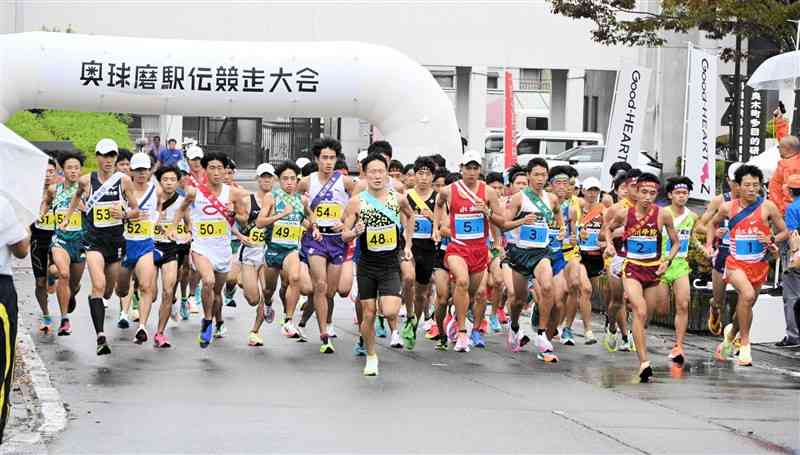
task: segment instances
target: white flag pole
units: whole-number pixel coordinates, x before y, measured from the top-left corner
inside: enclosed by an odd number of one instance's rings
[[[686,175],[687,134],[689,110],[689,96],[691,85],[691,61],[692,63],[691,55],[693,47],[693,42],[687,42],[687,66],[686,85],[684,107],[684,115],[682,133],[682,150],[681,171],[681,175]]]

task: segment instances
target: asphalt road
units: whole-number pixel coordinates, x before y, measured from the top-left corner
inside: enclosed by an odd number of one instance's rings
[[[386,339],[380,340],[380,377],[362,377],[363,358],[354,358],[351,352],[356,335],[351,304],[340,302],[335,312],[336,355],[320,355],[318,342],[300,343],[282,337],[275,323],[262,330],[265,347],[249,348],[245,339],[254,314],[237,293],[238,308],[225,308],[228,336],[203,350],[195,343],[200,323],[197,315],[168,329],[174,348],[157,351],[150,343],[140,346],[131,342],[134,331],[116,329],[116,297],[105,322],[114,353],[97,358],[85,292],[80,293],[71,337],[42,337],[36,334],[38,310],[34,300],[31,272],[19,270],[16,279],[22,305],[22,323],[28,326],[70,413],[66,431],[47,445],[51,453],[110,453],[397,452],[502,453],[559,452],[650,453],[705,452],[728,453],[787,452],[800,448],[800,378],[786,372],[800,369],[797,361],[754,351],[755,367],[743,368],[715,361],[707,349],[713,341],[690,336],[689,363],[681,372],[670,368],[666,356],[671,342],[668,337],[653,335],[650,342],[656,376],[653,384],[634,384],[638,364],[634,353],[607,353],[601,345],[556,346],[562,362],[548,366],[536,360],[529,346],[522,353],[506,353],[501,336],[489,336],[487,349],[466,353],[436,352],[432,343],[422,339],[414,352],[391,349]],[[309,324],[309,339],[316,340],[316,328]],[[50,310],[58,312],[53,296]],[[89,289],[87,275],[82,289]]]

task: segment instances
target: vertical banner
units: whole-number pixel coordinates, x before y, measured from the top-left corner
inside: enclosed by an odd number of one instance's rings
[[[683,150],[683,174],[693,181],[693,189],[689,197],[709,202],[715,194],[717,116],[716,104],[717,90],[717,68],[718,56],[689,46],[687,77],[687,91],[685,113],[685,128]]]
[[[609,124],[606,139],[606,149],[603,160],[603,169],[609,169],[614,162],[625,161],[635,167],[638,162],[647,104],[651,71],[650,69],[634,65],[625,65],[617,72],[616,85]],[[602,185],[605,190],[611,190],[611,177],[607,171],[601,173]]]
[[[506,70],[504,74],[504,142],[503,146],[504,152],[504,164],[506,169],[512,166],[516,161],[515,132],[514,107],[513,102],[513,82],[511,72]]]

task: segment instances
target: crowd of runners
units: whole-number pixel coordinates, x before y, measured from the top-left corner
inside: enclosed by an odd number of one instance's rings
[[[729,192],[715,198],[701,215],[686,207],[694,183],[684,176],[668,178],[663,189],[659,177],[617,162],[610,170],[614,186],[604,189],[595,177],[583,178],[570,166],[549,167],[543,158],[534,158],[525,166],[516,165],[502,173],[482,173],[480,153],[465,151],[458,172],[449,172],[442,156],[422,156],[406,166],[392,159],[391,144],[378,140],[359,156],[359,175],[349,175],[338,140],[322,138],[312,146],[314,161],[259,165],[256,191],[251,193],[234,182],[235,165],[226,155],[190,146],[176,166],[157,167],[146,153],[129,153],[107,138],[96,143],[97,170],[83,175],[84,156],[77,153],[59,153],[49,164],[40,219],[32,226],[31,255],[43,334],[70,335],[83,273],[88,268],[91,285],[88,301],[99,356],[112,353],[105,331],[106,311],[113,311],[118,328],[131,329],[134,343],[153,341],[156,348],[170,348],[167,325],[201,313],[198,342],[202,349],[226,334],[222,306],[234,306],[237,289],[254,310],[248,345],[263,346],[261,327],[277,318],[273,302],[281,306],[280,331],[286,338],[306,342],[306,325],[316,313],[321,353],[334,354],[332,315],[336,295],[352,302],[361,333],[353,354],[366,357],[364,375],[379,374],[376,338],[388,337],[391,347],[413,350],[423,335],[436,350],[465,352],[486,346],[485,338],[492,334],[504,335],[508,351],[520,352],[531,342],[537,358],[546,363],[559,362],[556,345],[595,344],[600,338],[607,351],[634,351],[638,357],[638,377],[645,383],[653,374],[648,355],[646,330],[653,313],[666,314],[674,301],[675,340],[668,362],[685,363],[684,340],[687,331],[691,268],[687,257],[696,232],[705,234],[705,244],[696,246],[712,259],[714,292],[708,326],[724,335],[716,357],[751,366],[750,329],[753,305],[769,271],[769,255],[778,254],[776,243],[790,239],[779,209],[761,196],[764,177],[757,167],[735,162],[727,172]],[[721,328],[726,283],[739,293],[733,323]],[[606,314],[604,334],[592,332],[592,294],[600,295]],[[55,325],[47,305],[50,292],[57,295],[60,321]],[[522,329],[522,315],[530,315],[531,333]],[[659,195],[666,195],[667,206],[656,204]],[[578,313],[583,323],[572,331]]]

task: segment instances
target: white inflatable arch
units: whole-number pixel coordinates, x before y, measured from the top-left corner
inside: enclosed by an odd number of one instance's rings
[[[249,116],[354,117],[373,123],[392,144],[398,159],[407,163],[419,156],[440,153],[452,167],[457,165],[461,152],[461,141],[452,104],[428,70],[402,54],[388,47],[352,42],[275,43],[196,41],[96,36],[42,32],[0,35],[0,121],[4,121],[17,110],[36,108],[147,114]]]

